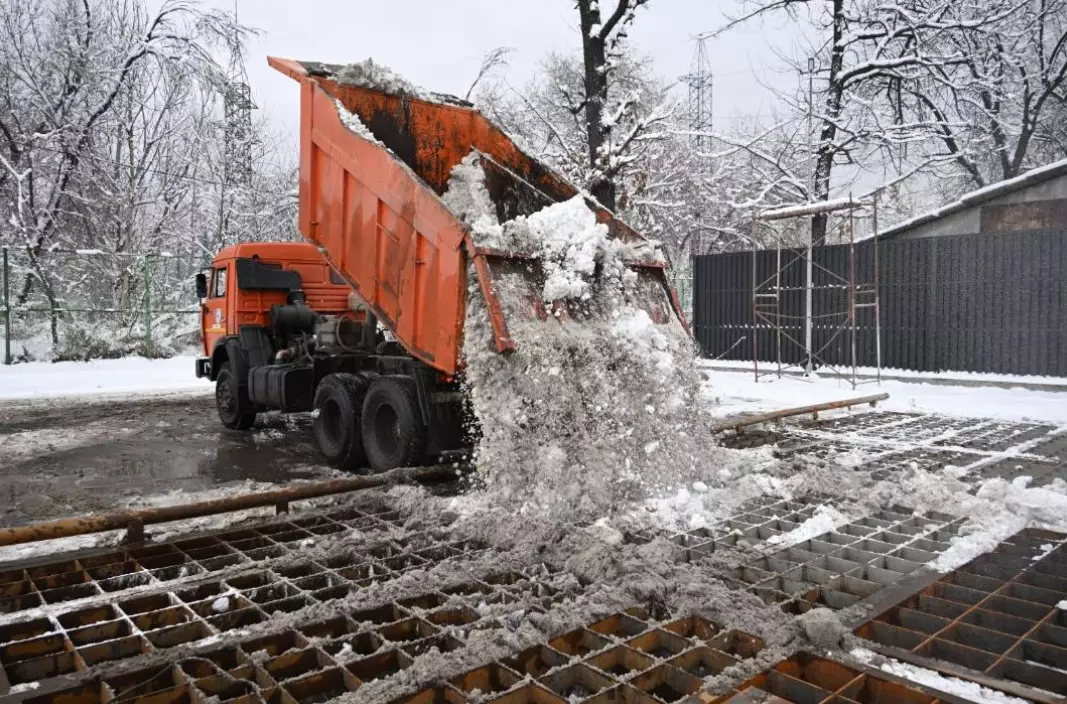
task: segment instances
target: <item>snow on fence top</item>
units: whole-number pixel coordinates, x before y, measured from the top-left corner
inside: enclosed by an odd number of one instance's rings
[[[778,220],[843,210],[865,206],[865,201],[854,199],[850,197],[810,203],[806,203],[764,211],[759,215],[762,220]]]

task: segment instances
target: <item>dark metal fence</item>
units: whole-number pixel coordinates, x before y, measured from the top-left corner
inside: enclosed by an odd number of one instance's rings
[[[1067,230],[1043,230],[1003,234],[974,234],[907,240],[890,240],[879,242],[882,367],[919,371],[959,371],[1067,377]],[[753,264],[751,251],[694,257],[694,333],[706,357],[752,361],[754,335],[758,359],[769,362],[776,360],[779,334],[773,325],[753,325]],[[847,310],[848,290],[837,277],[849,278],[849,246],[835,245],[814,248],[813,346],[828,365],[851,365],[850,337],[839,333],[840,312]],[[782,362],[802,363],[804,331],[804,266],[801,250],[782,250],[780,302]],[[857,365],[876,366],[874,311],[868,308],[857,311]],[[856,283],[874,282],[874,250],[869,241],[855,245]],[[756,252],[755,281],[761,285],[779,269],[776,250]]]

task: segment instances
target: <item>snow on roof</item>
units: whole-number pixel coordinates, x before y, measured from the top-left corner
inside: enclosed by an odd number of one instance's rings
[[[1067,158],[1026,172],[1016,177],[992,184],[966,194],[957,200],[934,210],[897,224],[880,232],[879,238],[892,237],[919,226],[967,209],[988,201],[1067,174]]]

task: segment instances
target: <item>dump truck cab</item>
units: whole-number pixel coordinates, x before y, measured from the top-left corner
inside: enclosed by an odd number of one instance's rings
[[[198,297],[202,300],[201,329],[204,356],[197,360],[196,375],[215,381],[219,369],[227,360],[225,344],[228,339],[239,339],[241,327],[266,328],[270,323],[271,306],[288,304],[290,292],[301,291],[309,309],[323,315],[344,315],[350,312],[351,287],[329,265],[314,245],[304,242],[269,243],[268,242],[238,244],[224,248],[217,254],[199,286]],[[352,316],[361,319],[365,316],[361,313]]]

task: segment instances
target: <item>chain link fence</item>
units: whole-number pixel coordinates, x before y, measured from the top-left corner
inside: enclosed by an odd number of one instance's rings
[[[211,264],[206,256],[163,253],[110,253],[97,250],[51,250],[35,256],[23,249],[3,248],[0,275],[3,364],[41,360],[83,360],[139,354],[148,357],[168,357],[196,344],[199,339],[199,303],[195,295],[194,275]]]

